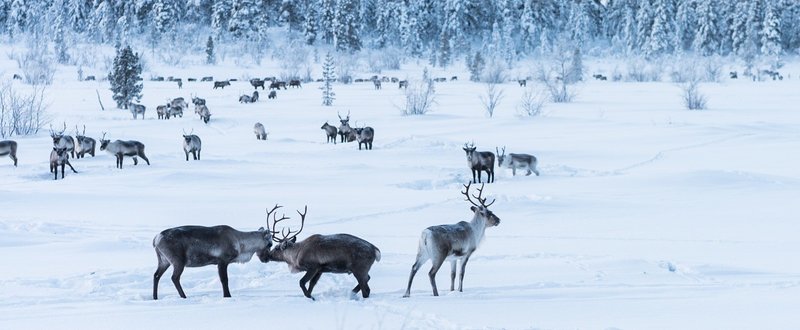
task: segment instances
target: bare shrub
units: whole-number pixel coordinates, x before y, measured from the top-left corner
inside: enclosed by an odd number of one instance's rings
[[[722,76],[723,68],[719,59],[712,57],[706,60],[703,67],[704,71],[705,81],[710,82],[719,82]]]
[[[506,80],[505,67],[501,61],[497,60],[492,60],[485,68],[482,76],[480,81],[492,84],[497,84],[502,83]]]
[[[47,120],[46,112],[47,106],[44,102],[44,88],[38,85],[34,85],[29,93],[22,94],[16,91],[12,83],[4,83],[0,85],[0,137],[4,138],[16,135],[28,135],[37,134],[45,124]]]
[[[399,107],[403,115],[423,115],[429,112],[434,104],[436,103],[435,96],[435,88],[432,80],[424,80],[413,83],[410,82],[404,93],[404,99],[405,103]]]
[[[699,81],[696,79],[691,81],[686,82],[680,85],[685,108],[689,110],[702,110],[707,108],[707,100],[706,96],[699,91]]]
[[[337,59],[337,75],[341,83],[348,84],[352,83],[355,72],[359,67],[358,58],[354,55],[345,54],[343,53]]]
[[[28,43],[27,49],[22,53],[18,53],[12,54],[23,74],[23,79],[27,84],[36,85],[49,85],[52,83],[54,74],[56,70],[56,60],[47,50],[46,43],[42,42],[38,42],[36,38],[32,38]]]
[[[663,72],[663,67],[658,63],[648,63],[641,59],[634,59],[627,63],[627,75],[626,80],[636,82],[644,82],[661,81]]]
[[[567,76],[571,71],[569,64],[569,58],[563,57],[556,57],[553,61],[551,67],[549,68],[540,67],[537,74],[537,80],[544,85],[550,96],[551,101],[557,103],[568,103],[572,101],[576,95],[570,84],[563,77]]]
[[[504,92],[502,89],[498,89],[496,83],[486,82],[486,95],[479,96],[480,101],[484,106],[484,108],[491,119],[495,110],[501,101],[504,97]]]
[[[547,98],[545,91],[531,87],[523,93],[523,94],[517,108],[519,115],[523,117],[535,117],[541,115]]]

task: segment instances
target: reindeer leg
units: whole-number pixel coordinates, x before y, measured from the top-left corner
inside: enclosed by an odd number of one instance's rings
[[[419,269],[429,258],[424,254],[418,252],[417,257],[415,262],[412,266],[411,271],[409,277],[407,289],[403,297],[405,298],[410,297],[410,291],[412,284],[413,279],[415,275]]]
[[[65,165],[63,162],[61,165],[61,169],[62,179],[64,179],[65,175]],[[56,175],[57,177],[57,174]]]
[[[71,164],[68,160],[65,160],[65,164],[69,166],[74,173],[78,173]]]
[[[368,282],[370,278],[371,277],[367,274],[354,274],[358,283],[357,287],[356,288],[360,288],[362,293],[362,297],[364,298],[368,298],[371,290],[370,289],[368,285]],[[355,293],[359,292],[355,289],[352,291]]]
[[[158,284],[162,276],[169,267],[170,265],[168,261],[166,261],[157,251],[158,263],[157,269],[154,274],[153,285],[153,299],[157,301]]]
[[[134,162],[134,165],[138,165],[138,160],[137,156],[134,155],[132,158]]]
[[[310,299],[314,300],[316,299],[311,296],[311,291],[307,289],[306,288],[305,284],[319,272],[319,270],[317,269],[311,269],[313,270],[308,270],[304,276],[300,279],[299,283],[302,290],[305,296]]]
[[[177,264],[177,263],[173,265],[174,267],[173,273],[171,277],[172,281],[176,288],[181,298],[186,298],[186,296],[184,292],[180,283],[180,278],[185,266],[184,264]]]
[[[187,162],[189,159],[189,152],[187,151],[185,151],[185,156]]]
[[[309,293],[311,292],[317,283],[323,273],[324,272],[319,271],[314,277],[312,277],[309,283],[308,289]]]
[[[143,152],[140,152],[139,156],[146,161],[146,162],[149,167],[150,163],[149,160],[145,155]]]
[[[462,259],[460,272],[459,277],[459,286],[458,290],[459,292],[463,292],[463,281],[465,272],[465,268],[468,261],[472,253],[471,252],[467,254],[466,254],[463,259]]]
[[[434,296],[438,296],[438,292],[435,279],[436,274],[443,263],[446,257],[442,256],[438,256],[432,259],[432,267],[429,272],[429,277],[431,284]]]
[[[451,259],[451,284],[450,291],[454,291],[454,286],[456,275],[456,269],[457,259],[453,259],[452,261]]]
[[[219,265],[218,263],[218,271],[223,290],[223,297],[228,298],[232,297],[229,290],[228,281],[227,268],[228,264],[224,263],[220,263]]]

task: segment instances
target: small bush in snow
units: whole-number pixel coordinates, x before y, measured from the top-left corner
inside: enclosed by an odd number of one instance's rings
[[[404,92],[405,102],[400,108],[403,115],[423,115],[429,112],[435,102],[435,88],[432,80],[424,79],[420,82],[410,83]]]
[[[506,79],[504,63],[499,60],[492,60],[490,64],[486,67],[483,75],[481,81],[491,84],[496,84],[503,83]]]
[[[36,134],[45,124],[47,120],[46,112],[47,106],[44,102],[44,93],[45,89],[35,84],[29,94],[20,94],[14,88],[12,83],[0,84],[0,138],[10,137],[16,135],[29,135]]]
[[[707,105],[707,100],[706,96],[699,92],[699,81],[696,79],[691,81],[681,84],[682,94],[684,105],[688,110],[701,110],[706,109]]]
[[[552,102],[559,103],[568,103],[572,101],[576,95],[571,83],[575,83],[574,79],[567,79],[573,75],[574,70],[572,66],[573,61],[571,57],[566,55],[566,53],[556,53],[552,60],[549,68],[540,67],[537,74],[537,80],[545,86],[550,96]]]
[[[23,79],[27,84],[36,85],[48,85],[52,83],[57,64],[55,58],[47,52],[46,43],[41,43],[34,40],[28,43],[28,49],[23,54],[14,54],[15,59],[23,74]]]
[[[546,102],[546,93],[542,90],[536,90],[532,87],[531,87],[525,91],[522,96],[519,104],[517,108],[520,116],[527,117],[535,117],[541,115],[544,106]]]
[[[484,108],[488,116],[491,118],[493,117],[493,113],[504,96],[504,90],[497,88],[497,84],[489,82],[486,85],[486,94],[479,96],[480,101],[484,106]]]
[[[722,66],[719,60],[715,58],[709,58],[704,65],[704,69],[705,81],[710,82],[719,82],[722,76]]]

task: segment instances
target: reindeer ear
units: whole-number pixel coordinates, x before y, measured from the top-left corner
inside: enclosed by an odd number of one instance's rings
[[[478,207],[474,206],[471,206],[470,208],[473,212],[477,212],[479,211]]]

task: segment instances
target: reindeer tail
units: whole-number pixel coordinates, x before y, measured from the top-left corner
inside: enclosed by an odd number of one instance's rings
[[[375,261],[378,262],[381,260],[381,253],[380,251],[376,246],[374,250],[375,256]]]

